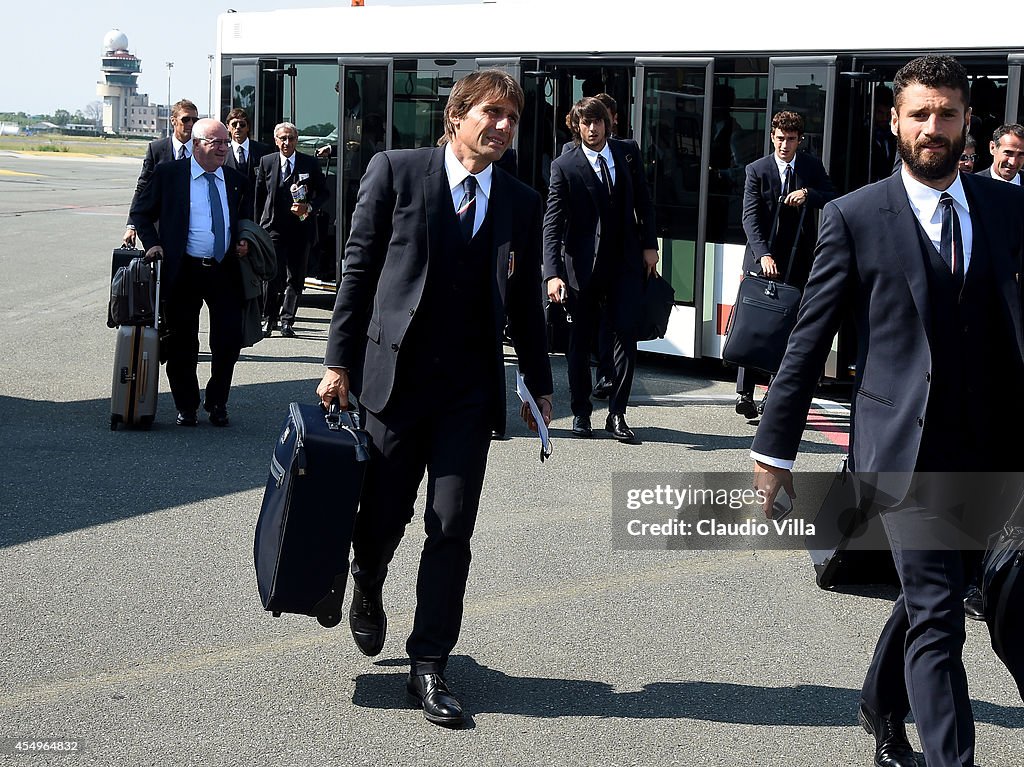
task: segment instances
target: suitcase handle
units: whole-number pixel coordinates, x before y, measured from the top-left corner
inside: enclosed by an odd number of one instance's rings
[[[369,460],[370,456],[366,442],[365,432],[361,429],[358,411],[358,404],[350,393],[350,402],[348,410],[342,411],[336,399],[332,400],[325,413],[325,421],[329,429],[333,431],[344,431],[350,434],[354,441],[357,462],[364,462]]]

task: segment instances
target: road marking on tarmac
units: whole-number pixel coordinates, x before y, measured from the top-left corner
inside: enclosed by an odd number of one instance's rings
[[[40,177],[41,174],[26,172],[17,171],[6,169],[0,169],[0,176],[10,176],[33,177]]]

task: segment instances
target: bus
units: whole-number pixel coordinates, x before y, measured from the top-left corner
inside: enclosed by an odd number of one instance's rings
[[[551,160],[570,137],[563,118],[580,97],[605,91],[619,104],[616,134],[638,141],[654,203],[661,260],[658,268],[674,287],[676,301],[666,337],[639,345],[643,351],[693,358],[720,358],[727,321],[741,276],[745,239],[741,224],[744,166],[770,151],[770,115],[783,108],[802,114],[807,129],[802,149],[820,158],[840,194],[890,174],[893,160],[880,149],[888,124],[892,78],[899,67],[915,56],[939,52],[957,56],[972,77],[972,132],[978,141],[978,170],[988,166],[991,131],[1003,122],[1016,122],[1022,87],[1018,31],[1011,25],[963,24],[960,12],[896,12],[891,4],[870,0],[818,10],[799,8],[783,12],[746,0],[726,4],[594,0],[582,5],[554,0],[501,0],[477,4],[348,7],[223,14],[218,17],[216,75],[220,117],[234,107],[246,108],[253,122],[253,137],[271,143],[274,124],[287,119],[298,127],[304,152],[331,145],[327,169],[333,198],[318,224],[319,235],[307,286],[332,290],[341,276],[344,245],[361,175],[374,152],[434,145],[443,132],[442,112],[451,87],[461,76],[481,68],[503,68],[522,84],[527,99],[514,145],[519,178],[545,196]],[[852,354],[838,334],[824,374],[839,381],[852,379]]]

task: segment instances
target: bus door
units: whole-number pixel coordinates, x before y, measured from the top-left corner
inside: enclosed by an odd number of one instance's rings
[[[1017,123],[1024,113],[1024,94],[1022,90],[1024,86],[1024,80],[1022,80],[1022,64],[1024,64],[1024,54],[1010,54],[1008,58],[1008,84],[1006,96],[1006,122]]]
[[[245,109],[250,118],[251,138],[266,143],[273,144],[273,127],[281,120],[284,85],[279,60],[275,58],[237,58],[230,61],[229,99],[223,99],[224,118],[232,107]]]
[[[392,148],[393,102],[393,61],[389,58],[339,58],[337,77],[338,102],[337,127],[335,132],[337,195],[334,253],[336,284],[340,284],[344,253],[344,245],[348,237],[360,181],[372,156],[377,152]]]
[[[782,57],[769,59],[768,116],[764,139],[764,154],[772,152],[770,116],[784,110],[795,112],[804,119],[804,137],[799,150],[814,156],[820,160],[833,181],[830,167],[832,154],[834,117],[836,113],[837,56],[820,57]],[[852,380],[854,358],[852,347],[853,329],[844,326],[834,340],[825,367],[825,377],[834,380]],[[888,172],[895,157],[895,143],[877,143],[867,148],[873,152],[875,163]],[[867,86],[880,115],[884,110],[873,81],[869,79]],[[809,211],[808,215],[819,215],[817,211]]]
[[[634,138],[639,144],[654,207],[660,254],[659,272],[674,286],[676,302],[665,338],[639,344],[642,350],[694,357],[703,356],[705,325],[714,324],[713,303],[706,300],[705,289],[711,287],[705,280],[708,258],[705,248],[712,118],[711,97],[713,90],[712,58],[636,58],[632,122]]]

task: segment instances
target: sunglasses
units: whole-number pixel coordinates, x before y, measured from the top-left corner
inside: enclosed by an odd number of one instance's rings
[[[959,159],[960,162],[967,162],[972,163],[976,161],[977,155],[962,154]]]

